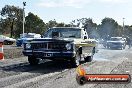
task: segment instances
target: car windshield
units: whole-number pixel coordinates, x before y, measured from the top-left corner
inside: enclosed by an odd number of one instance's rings
[[[27,35],[24,37],[29,38],[34,38],[34,35]]]
[[[27,35],[29,34],[23,36],[25,37],[22,36],[24,35],[20,35],[20,38],[30,38],[34,38],[34,35]]]
[[[112,38],[109,40],[114,41],[120,41],[124,39],[120,38]]]
[[[53,29],[49,29],[44,36],[45,37],[52,38],[52,34],[53,32],[57,32],[61,35],[58,37],[67,38],[81,38],[81,29],[77,28],[51,28]]]

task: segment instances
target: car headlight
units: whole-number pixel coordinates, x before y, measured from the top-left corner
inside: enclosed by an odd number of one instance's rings
[[[70,50],[72,46],[70,46],[72,45],[68,43],[67,45],[66,43],[66,49],[69,50]]]
[[[26,46],[26,48],[31,48],[31,44],[29,43],[27,43]]]

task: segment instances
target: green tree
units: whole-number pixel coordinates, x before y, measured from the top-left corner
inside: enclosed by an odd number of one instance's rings
[[[72,27],[71,24],[65,24],[65,27]]]
[[[93,22],[94,21],[90,18],[86,19],[84,19],[85,21],[83,22],[86,22],[82,24],[84,24],[84,29],[86,29],[87,33],[88,33],[90,38],[98,38],[99,36],[97,29],[97,24]]]
[[[118,31],[119,25],[118,24],[114,19],[110,18],[104,18],[101,23],[101,25],[99,25],[99,31],[101,38],[106,39],[107,37],[118,36],[119,36],[119,31],[118,33],[119,29]]]
[[[46,28],[50,28],[58,26],[57,25],[57,23],[55,19],[54,20],[50,20],[46,25]]]
[[[29,33],[36,33],[43,34],[45,32],[46,28],[46,26],[42,19],[41,20],[39,16],[38,18],[38,16],[33,14],[34,13],[29,12],[28,14],[29,15],[25,17],[25,24],[26,22],[25,27],[25,32],[27,33],[31,32]]]
[[[0,12],[2,17],[2,26],[4,29],[4,33],[6,30],[6,32],[10,31],[10,37],[14,36],[15,34],[15,29],[16,31],[19,27],[17,25],[18,22],[22,21],[22,17],[23,11],[21,8],[13,6],[7,5],[5,5],[5,8],[4,6]]]
[[[98,38],[99,36],[97,29],[97,24],[93,22],[94,21],[90,18],[80,18],[82,19],[77,19],[72,21],[71,24],[72,25],[76,27],[83,27],[87,32],[90,38]]]
[[[56,27],[65,27],[65,23],[57,23]]]
[[[128,37],[132,38],[132,26],[126,25],[125,26],[123,32],[124,30],[123,34],[124,32],[124,37]]]

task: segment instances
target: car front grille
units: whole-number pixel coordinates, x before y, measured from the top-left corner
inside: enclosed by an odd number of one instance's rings
[[[60,49],[66,50],[66,46],[65,48],[66,43],[55,43],[49,42],[51,43],[32,43],[31,46],[32,49],[49,49],[62,50]]]

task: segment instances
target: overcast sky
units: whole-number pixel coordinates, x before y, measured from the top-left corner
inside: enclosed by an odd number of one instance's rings
[[[88,18],[92,18],[95,23],[100,24],[102,19],[106,17],[109,17],[115,19],[121,26],[124,18],[125,18],[125,25],[132,25],[132,0],[0,0],[0,8],[4,7],[6,5],[13,5],[18,6],[22,8],[23,4],[21,3],[24,1],[26,1],[27,4],[25,8],[26,14],[26,16],[28,12],[31,12],[39,16],[44,22],[48,22],[50,20],[56,19],[57,22],[63,22],[68,23],[75,19],[87,17]]]

